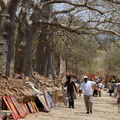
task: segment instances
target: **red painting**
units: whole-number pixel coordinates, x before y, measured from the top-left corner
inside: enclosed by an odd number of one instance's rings
[[[23,112],[24,110],[25,115],[27,115],[28,114],[23,103],[19,103],[20,107],[21,106]]]
[[[24,118],[26,116],[25,113],[22,108],[19,104],[15,98],[16,97],[10,97],[10,98],[14,105],[21,118]]]
[[[24,105],[24,106],[26,110],[27,114],[31,113],[30,112],[25,102]]]
[[[10,96],[4,96],[2,97],[5,103],[10,111],[13,111],[12,116],[14,120],[18,120],[20,117],[17,111],[10,98],[8,97]]]
[[[0,116],[0,120],[3,120],[2,116]]]

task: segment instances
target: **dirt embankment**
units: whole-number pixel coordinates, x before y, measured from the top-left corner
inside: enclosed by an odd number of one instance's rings
[[[52,91],[52,92],[57,90],[60,91],[60,88],[55,86],[58,83],[55,83],[56,81],[42,76],[40,75],[36,72],[34,72],[32,78],[26,78],[28,77],[24,78],[24,77],[20,79],[21,78],[17,78],[21,76],[17,75],[15,75],[14,78],[12,78],[5,76],[0,75],[0,98],[5,95],[6,96],[15,96],[16,99],[17,97],[18,102],[26,102],[32,100],[32,97],[34,100],[34,95],[37,91],[36,88],[40,90],[41,92],[43,89],[47,89],[48,91]],[[31,86],[31,84],[35,84],[35,86]],[[61,82],[60,79],[59,82]],[[35,89],[32,88],[34,87]]]

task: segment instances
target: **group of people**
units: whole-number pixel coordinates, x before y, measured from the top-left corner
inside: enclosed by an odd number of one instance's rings
[[[87,76],[84,76],[84,79],[80,86],[79,90],[78,91],[74,81],[71,78],[71,76],[67,76],[67,81],[66,81],[64,86],[62,87],[67,87],[67,92],[69,104],[69,108],[75,108],[74,105],[74,92],[76,91],[77,94],[82,94],[82,89],[84,92],[84,100],[86,109],[87,113],[86,111],[87,114],[92,113],[92,104],[93,96],[98,96],[98,94],[100,98],[101,96],[101,89],[103,88],[102,79],[94,80],[89,80]],[[104,86],[108,88],[108,92],[110,95],[111,96],[114,91],[116,97],[117,95],[119,100],[120,98],[120,80],[117,84],[116,81],[113,79],[110,81],[109,82],[107,85]]]
[[[94,82],[96,81],[92,81],[88,80],[88,77],[86,76],[84,76],[84,80],[81,84],[79,91],[79,94],[81,94],[83,89],[84,93],[84,100],[87,112],[86,111],[87,114],[92,113],[92,105],[93,91],[93,87],[96,85],[98,85],[98,83],[101,83],[101,80]],[[78,95],[78,91],[74,82],[71,78],[71,76],[67,76],[67,80],[64,86],[62,87],[67,87],[68,98],[69,104],[69,108],[74,108],[74,89]]]
[[[115,81],[112,77],[111,79],[106,86],[108,88],[108,92],[111,97],[113,93],[114,95],[114,97],[120,97],[120,81],[118,82],[116,82],[116,79]]]
[[[101,97],[101,91],[103,87],[103,85],[101,81],[103,80],[101,79],[97,79],[93,82],[98,82],[94,85],[93,90],[93,97],[97,97],[97,96]]]

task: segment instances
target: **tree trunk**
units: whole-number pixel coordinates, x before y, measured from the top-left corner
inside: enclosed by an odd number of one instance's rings
[[[20,19],[18,29],[18,34],[16,42],[15,55],[15,73],[20,74],[24,74],[26,76],[31,77],[32,67],[32,47],[34,35],[36,31],[39,26],[38,27],[38,22],[39,14],[41,13],[36,14],[36,12],[34,12],[30,15],[29,16],[30,12],[30,6],[31,0],[23,0],[22,4],[22,8],[20,14]]]
[[[8,76],[12,76],[12,74],[14,71],[14,38],[16,25],[15,20],[15,16],[18,5],[20,1],[21,0],[12,0],[8,2],[6,2],[6,6],[5,4],[4,8],[3,12],[4,10],[3,16],[1,20],[1,33],[2,31],[1,38],[3,42],[4,40],[4,44],[7,44],[2,46],[3,48],[1,49],[5,49],[6,48],[5,52],[3,55],[5,54],[6,58],[1,56],[3,58],[5,58],[6,63],[7,64],[3,66],[4,70],[4,74]]]
[[[26,76],[31,77],[32,67],[32,46],[34,34],[36,30],[35,29],[33,33],[33,29],[28,25],[27,27],[26,25],[26,29],[23,33],[21,30],[21,26],[19,26],[18,35],[16,43],[15,58],[15,73],[22,74],[24,74]]]
[[[5,25],[5,29],[8,34],[9,35],[5,36],[6,39],[8,43],[8,51],[7,58],[6,71],[7,69],[6,74],[7,76],[11,76],[12,74],[13,72],[14,74],[14,44],[15,38],[14,40],[15,34],[16,24],[15,20],[15,16],[19,2],[21,1],[19,0],[15,1],[17,0],[11,0],[11,1],[10,5],[8,9],[9,17],[10,22],[9,25]]]
[[[48,77],[50,76],[48,75],[52,76],[52,79],[55,79],[55,72],[54,57],[53,42],[53,40],[51,38],[53,37],[53,33],[54,33],[51,27],[49,26],[43,26],[41,29],[40,35],[37,47],[36,54],[36,69],[35,69],[39,74],[44,75]],[[52,6],[50,5],[45,7],[44,6],[44,10],[43,8],[41,12],[41,17],[46,20],[53,19],[50,17],[53,17],[52,13],[51,15],[52,11]],[[43,1],[43,3],[46,1],[42,0],[41,0],[41,4]]]
[[[18,34],[16,43],[15,58],[15,73],[20,74],[24,74],[26,76],[30,76],[31,74],[31,48],[32,44],[33,36],[29,28],[28,32],[27,30],[23,31],[25,32],[24,34],[21,30],[19,26],[18,30]],[[28,67],[25,66],[27,65]]]
[[[47,46],[48,48],[47,34],[46,36],[47,31],[46,27],[43,27],[41,30],[40,36],[38,42],[36,53],[36,71],[40,73],[42,75],[46,75],[45,72],[47,67],[48,59],[47,54],[48,56],[48,51]]]
[[[52,79],[55,79],[55,70],[54,57],[54,48],[52,44],[53,44],[53,41],[51,41],[51,42],[47,44],[46,49],[46,55],[44,56],[48,57],[45,59],[47,59],[46,66],[46,71],[44,71],[46,76],[49,77],[50,74],[52,77]]]
[[[7,46],[5,39],[4,40],[1,36],[0,41],[0,71],[4,76],[6,73],[6,69],[7,55],[7,49],[8,51]]]
[[[37,47],[36,54],[36,70],[39,74],[44,75],[48,77],[50,75],[52,75],[52,79],[55,79],[55,71],[54,58],[53,43],[54,42],[50,40],[50,35],[48,38],[48,31],[46,26],[45,26],[41,29],[42,33],[41,31]]]

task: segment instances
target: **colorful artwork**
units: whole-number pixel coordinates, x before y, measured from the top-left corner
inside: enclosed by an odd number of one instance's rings
[[[27,102],[28,107],[31,113],[34,113],[35,112],[30,102]]]
[[[35,94],[43,106],[45,111],[47,112],[51,112],[50,111],[47,105],[46,104],[46,103],[43,99],[40,94],[37,93]]]
[[[46,103],[44,95],[42,95],[44,94],[40,95],[44,102]]]
[[[25,102],[24,105],[24,106],[26,110],[27,114],[31,113],[30,112]]]
[[[51,108],[51,107],[48,94],[47,92],[48,91],[44,89],[43,91],[46,103],[49,108]]]
[[[35,113],[36,112],[37,112],[34,106],[32,101],[30,102]]]
[[[19,105],[20,105],[23,112],[24,112],[25,116],[28,114],[23,103],[19,103]]]
[[[26,116],[25,111],[23,111],[22,107],[20,105],[15,98],[16,97],[10,97],[10,98],[12,101],[15,107],[21,118],[24,118]]]
[[[18,120],[20,118],[19,114],[18,114],[16,109],[11,100],[9,97],[10,96],[4,96],[2,97],[5,103],[10,111],[13,111],[12,116],[14,120]]]
[[[50,102],[51,107],[55,107],[55,104],[52,98],[52,96],[50,92],[48,91],[47,90],[49,100]]]
[[[32,102],[33,105],[37,113],[38,111],[39,113],[39,111],[35,103],[36,102]]]
[[[4,120],[3,119],[0,115],[0,120]]]

